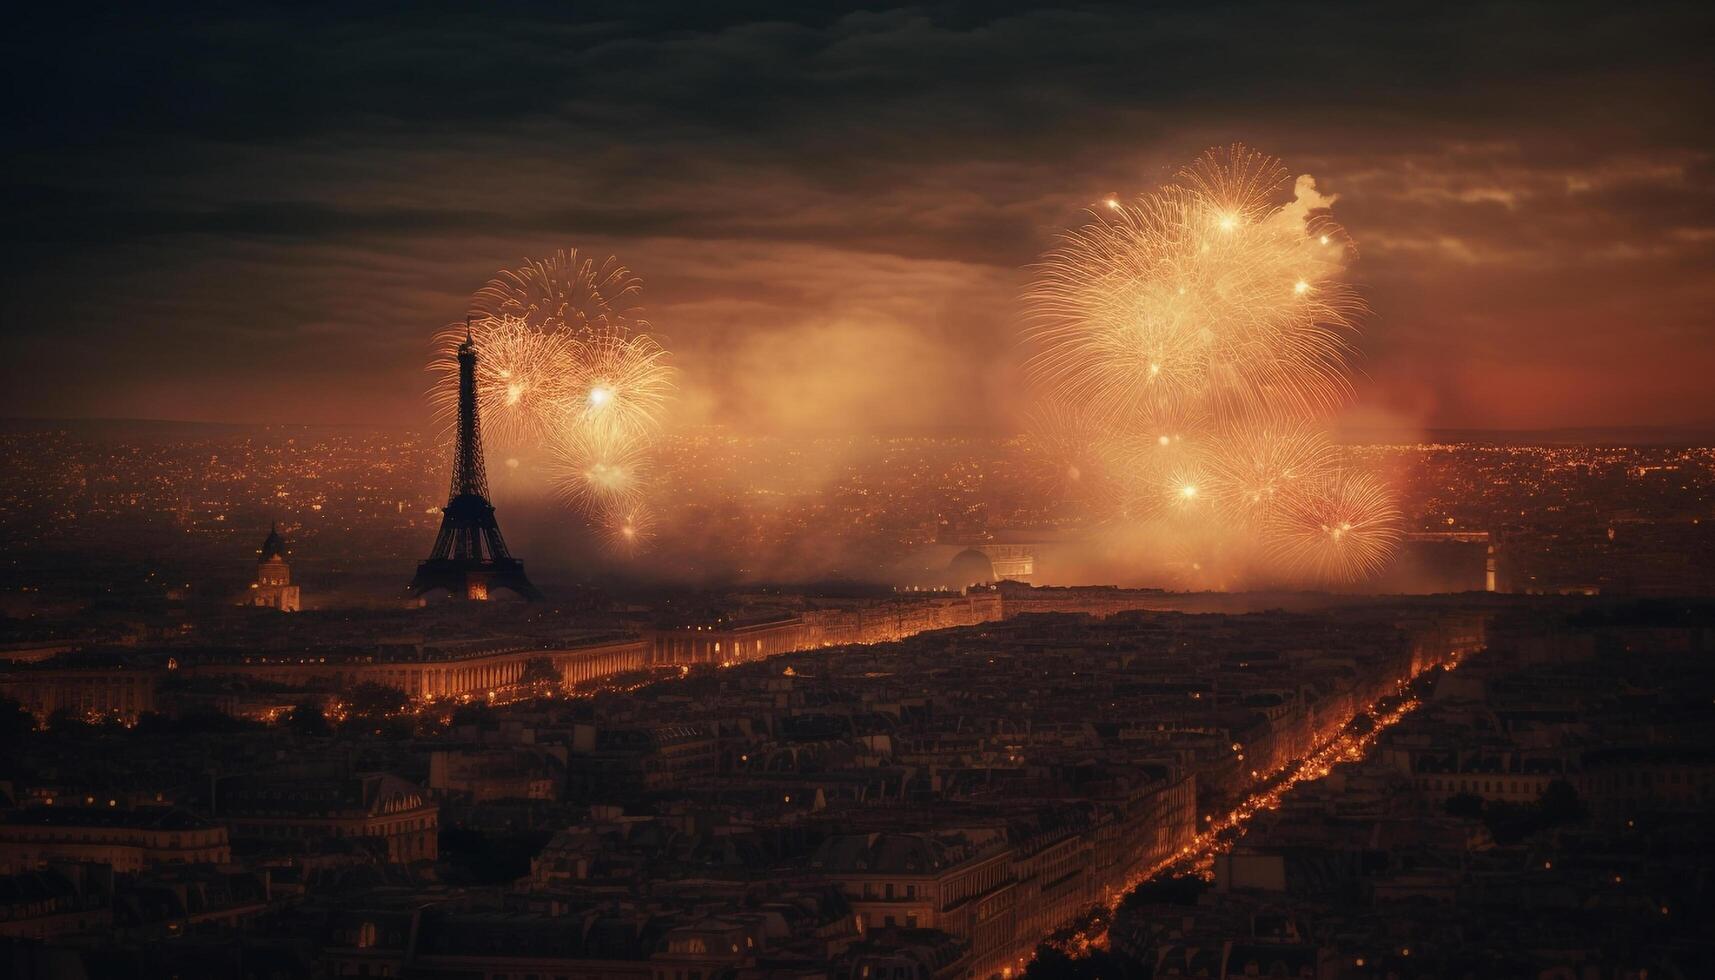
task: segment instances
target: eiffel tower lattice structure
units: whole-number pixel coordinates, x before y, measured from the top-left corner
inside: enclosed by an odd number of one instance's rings
[[[467,317],[467,338],[458,348],[459,375],[457,437],[449,501],[443,509],[443,519],[430,556],[420,564],[409,590],[416,597],[438,588],[447,589],[452,595],[474,600],[487,600],[491,590],[506,589],[530,601],[543,598],[526,577],[522,562],[510,555],[500,531],[488,495],[475,385],[477,353]]]

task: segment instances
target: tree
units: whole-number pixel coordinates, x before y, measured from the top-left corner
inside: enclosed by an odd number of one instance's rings
[[[1553,780],[1545,788],[1538,801],[1544,826],[1552,826],[1579,820],[1584,814],[1584,809],[1575,788],[1565,780]]]
[[[35,720],[32,714],[18,701],[8,698],[0,698],[0,741],[12,744],[33,732],[35,727]]]
[[[491,706],[484,702],[478,701],[460,705],[451,712],[450,723],[455,726],[472,725],[485,726],[493,719],[495,714]]]
[[[286,724],[294,731],[301,735],[316,737],[325,737],[333,733],[320,706],[313,701],[304,701],[292,708],[285,719]]]
[[[1122,954],[1109,950],[1093,950],[1077,958],[1070,957],[1057,948],[1045,944],[1038,947],[1035,956],[1023,975],[1028,980],[1123,980],[1129,977],[1141,977],[1149,975],[1143,965]]]
[[[403,711],[411,703],[407,694],[400,689],[379,683],[366,682],[358,685],[345,695],[344,700],[351,714],[374,718]]]
[[[1195,905],[1199,896],[1207,889],[1207,883],[1199,876],[1192,874],[1178,874],[1168,877],[1152,879],[1140,885],[1125,896],[1123,906],[1132,908],[1154,904]]]
[[[171,736],[205,734],[229,734],[243,731],[256,727],[254,723],[234,717],[213,709],[201,709],[187,712],[175,718],[152,712],[141,713],[134,731],[139,735],[164,735]]]
[[[60,708],[51,713],[48,719],[47,727],[53,733],[62,735],[69,734],[80,734],[89,732],[92,726],[76,713],[67,708]]]
[[[1451,816],[1470,819],[1478,819],[1482,817],[1484,809],[1484,799],[1479,795],[1467,792],[1462,792],[1448,797],[1444,804],[1445,812]]]

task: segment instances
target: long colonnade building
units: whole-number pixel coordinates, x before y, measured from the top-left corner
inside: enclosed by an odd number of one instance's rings
[[[459,643],[436,644],[410,643],[383,644],[371,651],[344,653],[318,652],[210,657],[184,667],[184,673],[244,677],[297,687],[322,687],[343,690],[368,682],[395,688],[414,698],[477,696],[523,683],[531,662],[549,662],[562,683],[575,684],[647,666],[647,649],[644,640],[632,634],[602,632],[566,638],[554,645]]]

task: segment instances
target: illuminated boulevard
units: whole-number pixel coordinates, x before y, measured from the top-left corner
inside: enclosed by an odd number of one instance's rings
[[[1401,687],[1401,695],[1370,705],[1335,738],[1320,746],[1314,753],[1273,775],[1264,786],[1217,819],[1207,814],[1203,819],[1209,826],[1173,856],[1142,871],[1103,904],[1086,912],[1080,921],[1045,938],[1045,942],[1069,956],[1083,956],[1108,947],[1111,917],[1128,893],[1152,881],[1189,874],[1212,882],[1217,855],[1230,852],[1236,842],[1244,837],[1249,823],[1259,813],[1278,809],[1285,797],[1301,784],[1326,778],[1338,764],[1363,760],[1382,734],[1421,706],[1422,700],[1412,691],[1428,671],[1423,672]],[[1457,658],[1430,670],[1454,670]]]

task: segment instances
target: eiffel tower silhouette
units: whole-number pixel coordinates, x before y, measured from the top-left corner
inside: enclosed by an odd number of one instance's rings
[[[476,348],[467,316],[467,339],[458,347],[459,375],[457,438],[449,500],[430,556],[420,564],[409,589],[415,597],[438,588],[446,588],[452,595],[474,600],[487,600],[491,589],[507,589],[528,600],[540,600],[542,596],[525,576],[522,562],[510,555],[496,522],[494,506],[489,502],[475,387]]]

